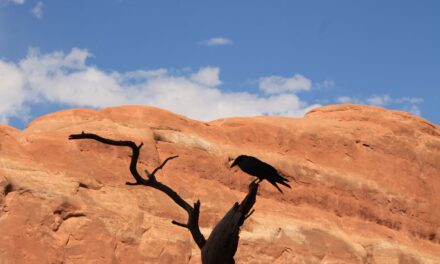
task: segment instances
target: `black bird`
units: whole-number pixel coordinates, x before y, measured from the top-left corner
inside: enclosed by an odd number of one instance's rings
[[[238,165],[241,170],[253,176],[256,176],[258,179],[257,183],[258,183],[265,179],[269,181],[273,185],[282,193],[283,193],[277,184],[278,183],[291,188],[291,186],[285,182],[289,182],[289,180],[280,175],[276,169],[270,165],[254,157],[245,155],[239,155],[234,161],[230,167],[234,167],[234,166]]]

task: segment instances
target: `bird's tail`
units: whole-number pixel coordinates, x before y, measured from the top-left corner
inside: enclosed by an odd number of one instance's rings
[[[277,171],[279,176],[281,177],[283,181],[289,182],[289,178],[288,180],[285,176],[286,174],[283,172],[279,171]]]
[[[271,184],[277,188],[279,192],[283,194],[283,192],[280,187],[275,183],[277,182],[270,182]]]
[[[279,181],[279,183],[291,189],[291,186],[287,183],[283,181]]]

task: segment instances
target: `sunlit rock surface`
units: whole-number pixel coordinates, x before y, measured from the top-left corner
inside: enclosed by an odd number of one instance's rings
[[[224,119],[206,123],[197,121],[156,108],[136,106],[119,107],[100,110],[76,109],[58,112],[38,118],[22,131],[0,125],[0,263],[200,263],[200,252],[187,230],[171,224],[171,219],[186,221],[186,213],[161,192],[145,187],[124,185],[132,179],[128,169],[130,149],[115,147],[88,140],[69,141],[67,135],[84,131],[115,139],[144,142],[138,171],[151,170],[168,156],[179,155],[179,159],[171,160],[157,178],[169,185],[190,203],[201,199],[201,230],[207,237],[215,224],[233,204],[245,196],[248,184],[253,178],[236,169],[229,169],[229,160],[239,154],[253,155],[273,165],[292,182],[292,190],[284,188],[284,196],[266,182],[262,183],[255,207],[256,211],[244,225],[236,258],[236,263],[330,263],[397,264],[440,263],[440,127],[406,113],[356,105],[337,105],[315,109],[302,118],[264,117]]]

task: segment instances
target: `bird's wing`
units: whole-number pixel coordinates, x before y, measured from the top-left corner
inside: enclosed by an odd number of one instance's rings
[[[240,168],[247,173],[257,177],[263,176],[261,175],[265,173],[262,173],[262,172],[260,164],[260,161],[252,157],[248,157],[250,158],[245,160],[240,164],[239,163]]]
[[[252,164],[247,165],[245,171],[248,173],[252,175],[261,178],[259,177],[263,176],[263,179],[265,175],[263,172],[263,174],[261,173],[261,169],[256,164],[250,163]]]
[[[291,188],[291,186],[285,182],[289,182],[289,180],[285,178],[273,167],[267,164],[267,166],[264,166],[264,172],[267,178],[274,182],[279,183],[287,187]]]

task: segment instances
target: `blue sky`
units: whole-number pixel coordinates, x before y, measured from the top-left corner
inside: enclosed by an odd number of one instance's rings
[[[249,1],[169,1],[114,0],[102,1],[78,0],[73,1],[45,0],[0,0],[0,122],[22,128],[33,118],[56,110],[75,107],[89,107],[96,108],[125,104],[144,104],[157,106],[198,119],[207,120],[231,116],[274,115],[300,116],[316,106],[340,103],[357,103],[375,105],[412,112],[435,123],[440,123],[440,1]]]

